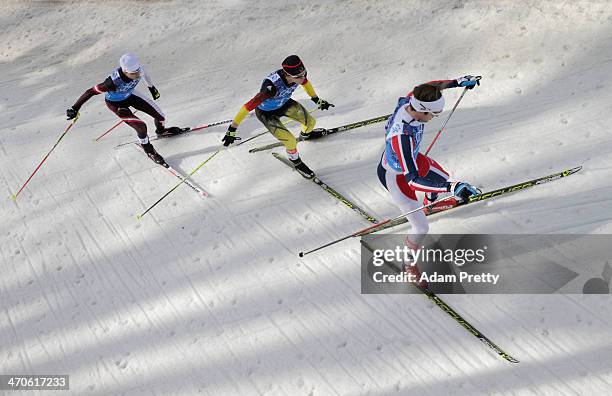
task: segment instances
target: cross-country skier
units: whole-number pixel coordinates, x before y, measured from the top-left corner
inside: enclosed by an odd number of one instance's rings
[[[307,78],[307,72],[300,58],[296,55],[290,55],[282,63],[282,68],[271,73],[264,79],[260,91],[251,100],[244,104],[233,120],[222,140],[225,146],[229,146],[237,139],[236,134],[237,128],[250,111],[254,110],[257,117],[274,136],[285,145],[288,157],[294,165],[296,170],[303,176],[307,178],[314,178],[314,172],[302,162],[297,149],[297,141],[293,134],[282,124],[280,117],[288,117],[302,124],[301,136],[305,139],[311,139],[321,137],[321,132],[313,131],[316,121],[302,105],[290,97],[299,84],[303,87],[306,92],[322,111],[335,106],[325,100],[319,99],[311,83]]]
[[[125,53],[119,60],[120,67],[116,69],[101,83],[96,85],[84,92],[78,100],[65,112],[69,120],[76,117],[82,105],[95,95],[105,92],[105,101],[108,108],[116,114],[128,125],[136,130],[142,147],[146,154],[154,161],[159,164],[165,164],[163,157],[156,152],[149,140],[146,123],[133,114],[129,107],[137,109],[153,117],[158,135],[171,135],[181,132],[179,127],[164,128],[165,117],[160,108],[152,101],[146,98],[134,89],[143,77],[154,100],[161,96],[135,54]]]
[[[437,199],[439,193],[452,192],[457,199],[464,200],[478,193],[477,189],[466,182],[449,181],[449,174],[434,160],[419,152],[421,141],[426,123],[443,111],[444,99],[441,91],[448,88],[463,87],[471,89],[480,84],[479,78],[467,75],[454,80],[443,80],[433,81],[417,86],[405,97],[399,98],[396,108],[386,125],[385,148],[378,166],[378,176],[380,181],[389,192],[394,202],[404,214],[416,209],[422,205],[418,202],[415,192],[425,192],[424,204],[429,204]],[[418,249],[420,241],[429,230],[428,221],[424,211],[418,211],[406,216],[413,228],[405,243],[412,249]],[[444,201],[440,205],[449,204],[449,201]]]

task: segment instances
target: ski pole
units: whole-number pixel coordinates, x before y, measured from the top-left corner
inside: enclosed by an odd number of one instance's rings
[[[211,123],[207,124],[203,124],[198,126],[193,127],[188,131],[190,132],[207,128],[224,124],[232,123],[233,119],[227,119],[229,120],[225,120]],[[252,114],[248,114],[248,116],[251,116],[255,113],[250,113]]]
[[[444,129],[454,112],[458,106],[458,105],[467,91],[469,87],[465,87],[462,93],[452,109],[451,112],[444,123],[442,127],[437,133],[435,137],[427,149],[424,155],[428,155],[432,147]],[[481,76],[476,76],[477,80],[481,80]]]
[[[101,135],[98,137],[94,139],[94,141],[98,141],[113,130],[118,126],[123,123],[123,120],[121,120],[118,122],[113,126]],[[138,111],[139,110],[135,110],[132,114],[136,114]]]
[[[194,174],[202,167],[219,153],[223,148],[223,146],[218,149],[204,161],[199,165],[180,182],[165,194],[152,205],[141,214],[136,216],[138,220],[141,218],[175,190],[182,184],[184,183]]]
[[[300,252],[298,257],[303,257],[306,255],[330,246],[355,236],[360,236],[365,233],[369,231],[373,230],[384,225],[401,219],[406,216],[424,209],[426,207],[449,199],[454,197],[454,195],[450,195],[448,196],[437,200],[426,205],[423,205],[415,209],[391,219],[388,219],[369,227],[360,230],[346,236],[333,241],[328,243],[306,252]]]
[[[210,156],[197,167],[186,177],[157,201],[146,210],[146,211],[139,215],[137,215],[137,218],[140,219],[154,207],[177,188],[182,184],[186,182],[189,178],[203,166],[218,154],[224,147],[223,146],[218,149]],[[206,128],[211,126],[218,125],[225,123],[229,123],[233,120],[227,120],[196,127],[191,129],[191,131]]]
[[[455,104],[449,115],[443,125],[439,130],[431,143],[427,149],[425,153],[425,155],[427,155],[431,149],[441,133],[444,129],[453,114],[459,103],[467,91],[469,89],[466,87]]]
[[[47,159],[51,153],[57,146],[63,138],[71,128],[76,122],[79,117],[79,112],[77,115],[67,127],[48,153],[47,153],[43,159],[17,193],[12,195],[11,198],[15,201],[17,197],[26,186],[42,165]]]
[[[194,127],[189,130],[189,132],[195,131],[207,128],[214,126],[230,123],[234,120],[230,119],[229,120],[225,120],[212,123],[199,125]]]
[[[230,123],[232,122],[231,118],[230,120],[225,120],[207,124],[203,124],[192,127],[189,128],[189,130],[180,134],[181,135],[194,131],[200,130],[219,125]],[[125,146],[135,143],[139,143],[139,141],[129,141],[131,142],[126,142],[118,144],[119,145],[114,146],[114,149],[118,149]],[[150,141],[154,141],[159,140],[164,138],[158,136],[150,138]]]

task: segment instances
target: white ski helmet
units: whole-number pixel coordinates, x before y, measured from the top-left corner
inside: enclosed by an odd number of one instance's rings
[[[127,53],[122,55],[119,62],[121,67],[123,71],[128,72],[136,72],[140,70],[141,66],[137,56],[132,53]]]

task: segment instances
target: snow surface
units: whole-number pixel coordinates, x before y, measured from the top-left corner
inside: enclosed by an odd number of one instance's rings
[[[84,90],[105,79],[125,51],[137,51],[155,81],[169,125],[191,125],[230,119],[286,55],[298,52],[319,95],[337,105],[331,111],[313,113],[324,128],[391,113],[398,98],[420,82],[472,74],[483,75],[482,86],[466,95],[431,154],[455,177],[491,189],[578,165],[585,169],[570,178],[432,219],[431,233],[612,233],[611,133],[612,7],[608,1],[293,1],[233,1],[212,2],[2,2],[0,13],[0,115],[0,187],[6,199],[0,200],[0,373],[70,373],[71,394],[241,394],[350,395],[425,394],[600,395],[612,393],[612,306],[609,296],[556,295],[445,296],[446,300],[484,333],[522,362],[516,366],[502,360],[437,308],[419,295],[360,295],[359,242],[354,239],[300,259],[296,254],[368,226],[360,217],[264,152],[249,155],[248,148],[274,141],[270,135],[221,153],[192,178],[213,196],[205,200],[183,186],[139,221],[134,218],[176,184],[177,180],[131,147],[114,151],[114,145],[136,138],[132,129],[122,125],[96,144],[91,141],[117,121],[98,95],[84,106],[79,120],[16,202],[7,198],[20,187],[66,127],[65,111]],[[399,214],[375,176],[382,145],[382,123],[299,146],[303,158],[325,181],[380,218]],[[218,148],[225,125],[155,144],[171,165],[187,174]],[[253,116],[240,125],[239,134],[248,138],[263,129]],[[428,125],[427,145],[446,116]],[[461,90],[445,91],[449,109]],[[294,97],[310,107],[306,94],[299,89]]]

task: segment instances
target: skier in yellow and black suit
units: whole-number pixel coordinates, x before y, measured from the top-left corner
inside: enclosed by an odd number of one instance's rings
[[[299,83],[322,111],[335,106],[324,100],[319,99],[307,77],[307,72],[300,58],[296,55],[291,55],[283,61],[282,68],[268,75],[263,82],[259,93],[257,94],[240,109],[222,140],[224,145],[228,146],[236,140],[236,131],[238,126],[250,112],[255,109],[256,116],[277,139],[282,142],[286,149],[288,156],[299,173],[306,178],[314,178],[314,173],[301,160],[297,148],[297,140],[289,130],[280,122],[280,117],[285,116],[302,123],[301,136],[305,139],[317,138],[322,136],[320,132],[313,131],[316,121],[301,104],[290,98]]]

